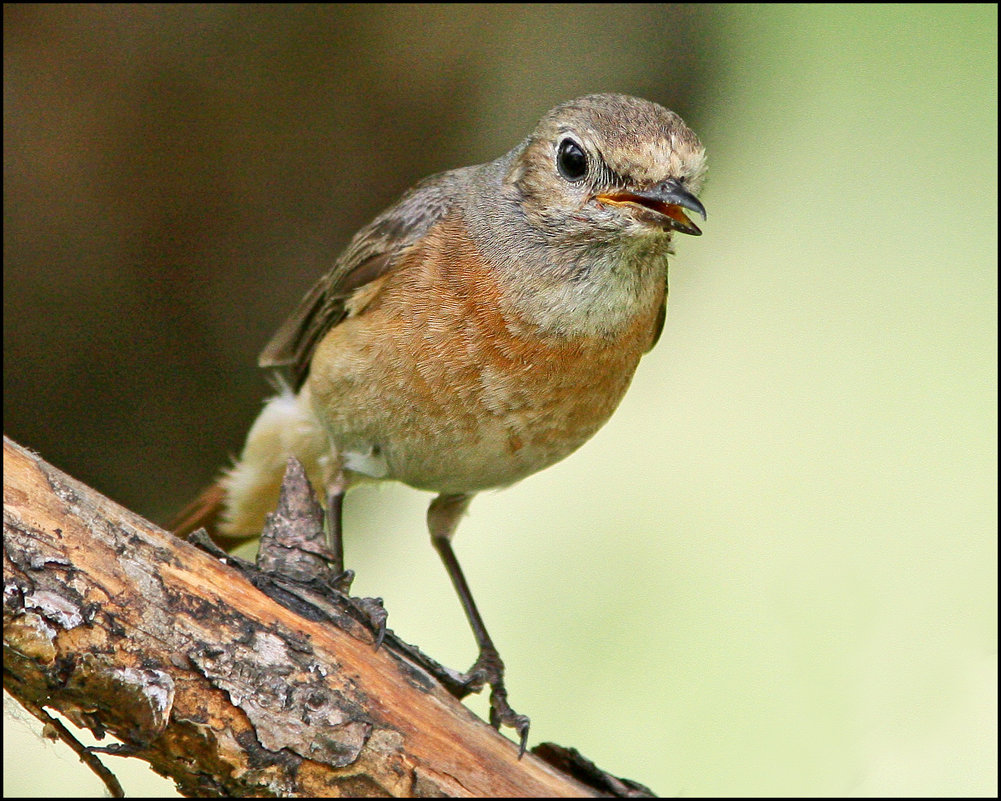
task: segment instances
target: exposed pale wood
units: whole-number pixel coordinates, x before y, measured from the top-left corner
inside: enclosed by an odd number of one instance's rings
[[[4,437],[4,685],[16,697],[63,713],[79,725],[112,733],[188,795],[594,796],[600,793],[529,753],[519,762],[516,746],[466,709],[418,664],[384,647],[375,651],[369,630],[348,620],[346,629],[306,619],[268,598],[229,565],[164,531],[61,472]]]

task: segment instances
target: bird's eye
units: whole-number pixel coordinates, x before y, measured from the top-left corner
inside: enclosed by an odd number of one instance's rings
[[[565,180],[572,183],[581,180],[587,173],[588,166],[587,157],[582,147],[574,139],[566,138],[559,144],[557,152],[557,167],[560,174]]]

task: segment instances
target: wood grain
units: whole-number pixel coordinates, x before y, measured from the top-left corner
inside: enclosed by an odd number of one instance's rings
[[[4,437],[4,686],[17,698],[58,711],[95,732],[111,732],[187,795],[394,796],[597,796],[605,793],[578,781],[530,753],[519,762],[515,745],[465,708],[420,665],[385,647],[374,651],[370,631],[346,618],[345,628],[304,618],[266,596],[231,566],[164,531],[65,474]]]

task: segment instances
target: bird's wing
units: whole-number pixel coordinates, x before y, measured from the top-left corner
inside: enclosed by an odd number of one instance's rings
[[[474,166],[429,176],[411,189],[395,204],[380,214],[356,234],[330,270],[311,289],[274,335],[259,357],[260,367],[288,368],[294,389],[298,390],[307,378],[313,352],[325,334],[348,316],[347,302],[357,290],[391,271],[399,261],[399,255],[423,236],[449,209]]]
[[[650,352],[655,346],[661,337],[665,323],[666,317],[668,293],[665,284],[665,293],[653,325],[651,341],[644,353]]]

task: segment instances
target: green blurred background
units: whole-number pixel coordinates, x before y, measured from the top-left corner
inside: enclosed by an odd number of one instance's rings
[[[139,513],[164,521],[236,451],[268,388],[254,363],[265,340],[357,228],[426,173],[494,158],[514,145],[557,102],[592,91],[620,91],[653,99],[679,112],[704,140],[710,160],[705,236],[678,242],[666,330],[612,421],[576,455],[515,487],[478,497],[455,542],[478,603],[506,661],[512,705],[533,717],[531,740],[573,745],[604,768],[668,795],[997,795],[997,7],[501,6],[482,7],[8,6],[4,8],[4,430],[15,439]],[[465,668],[476,654],[465,620],[422,525],[427,494],[392,486],[359,490],[347,503],[347,552],[360,594],[384,596],[392,629],[449,665]],[[101,793],[101,785],[65,747],[44,743],[9,705],[4,734],[4,795],[65,796]],[[132,760],[107,759],[133,796],[167,794],[173,787]]]

